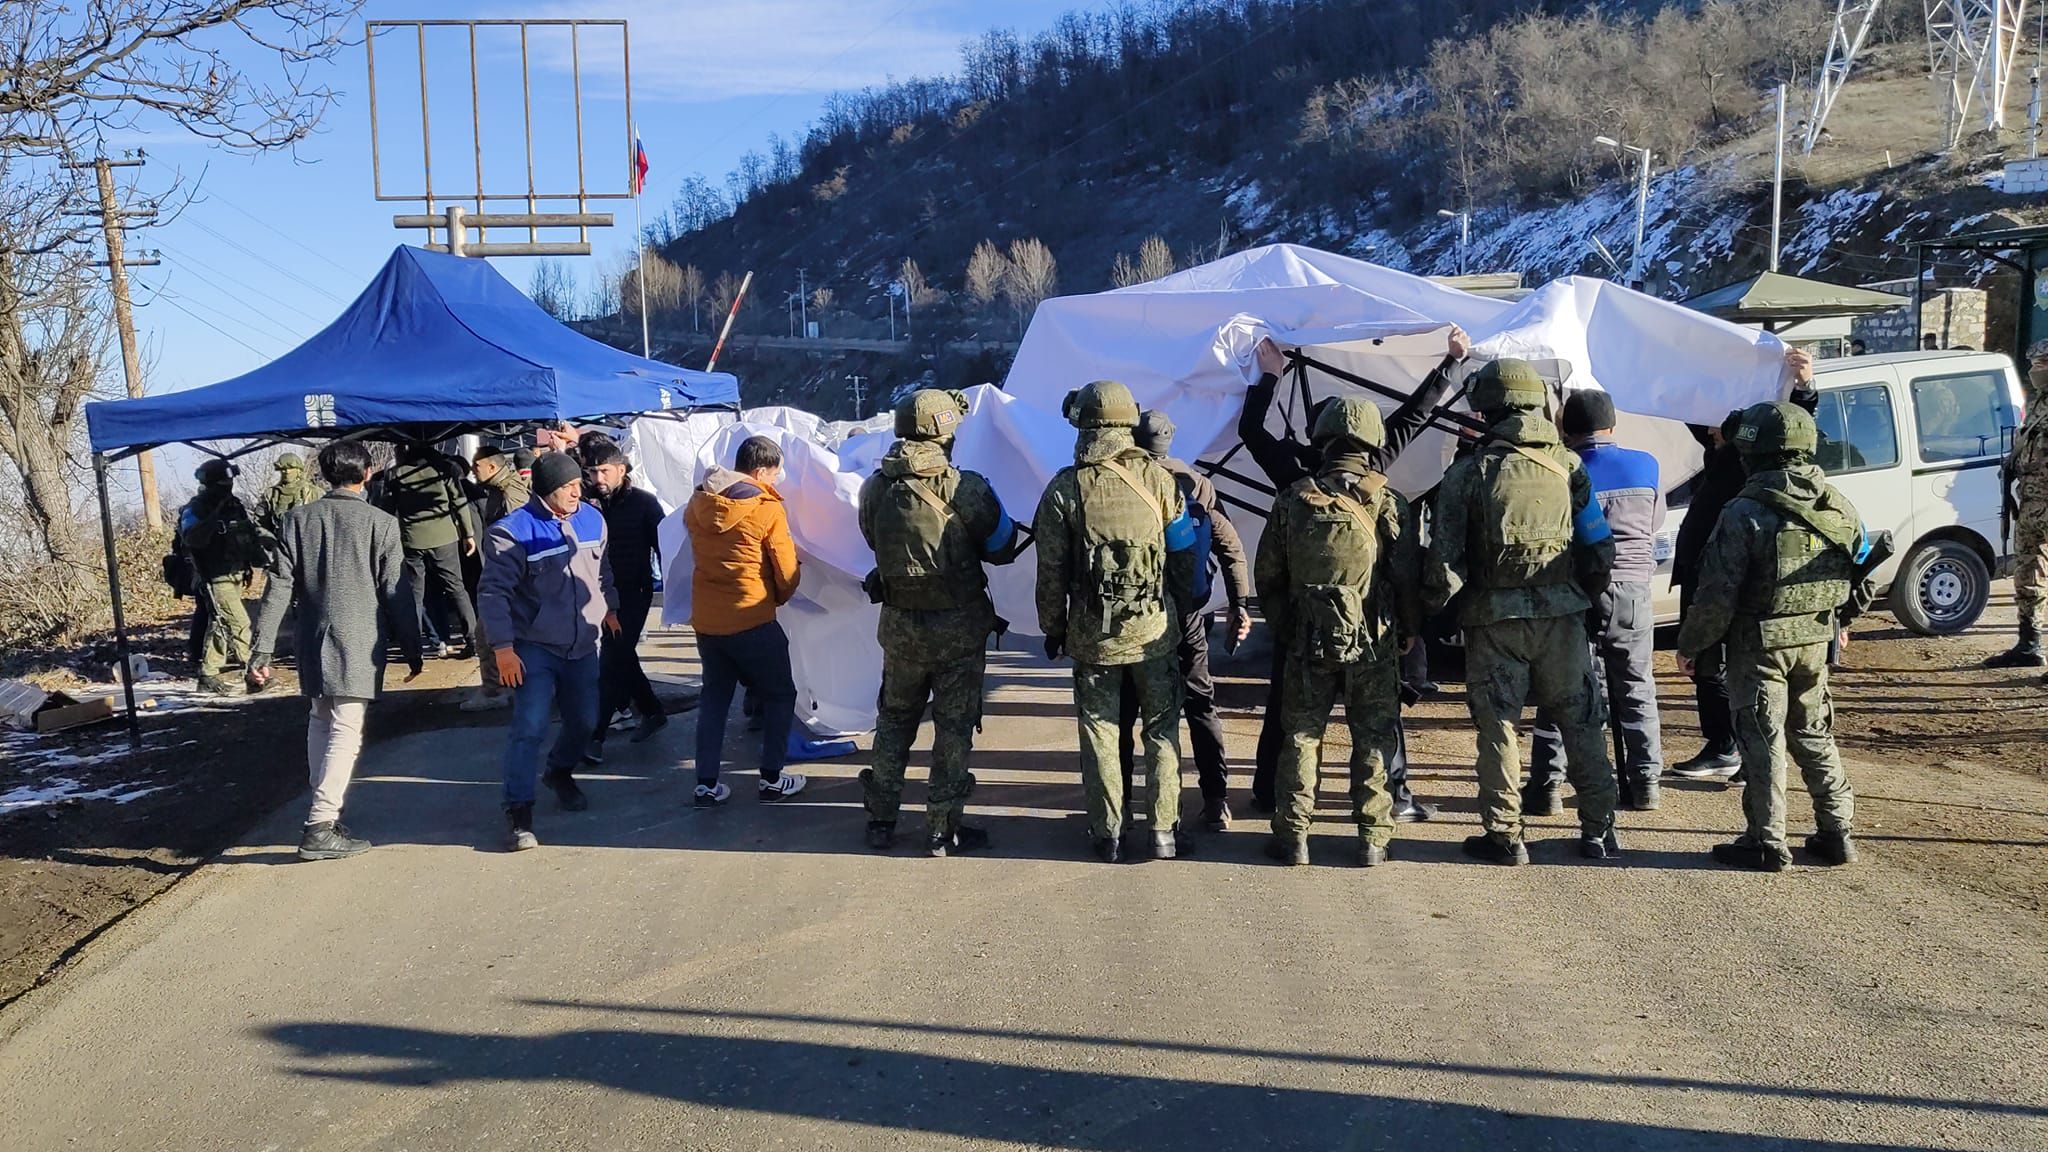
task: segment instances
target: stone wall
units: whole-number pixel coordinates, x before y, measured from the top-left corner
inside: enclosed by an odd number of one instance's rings
[[[2031,195],[2048,193],[2048,157],[2007,161],[2000,187],[2004,193],[2018,195]]]
[[[1987,299],[1985,290],[1973,288],[1950,288],[1937,291],[1926,299],[1919,329],[1914,327],[1914,309],[1910,306],[1856,318],[1852,324],[1852,338],[1862,340],[1870,354],[1918,350],[1921,334],[1932,334],[1941,349],[1963,346],[1980,350],[1987,347]]]

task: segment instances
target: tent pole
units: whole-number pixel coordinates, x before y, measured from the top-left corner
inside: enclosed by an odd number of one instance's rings
[[[126,628],[116,547],[107,482],[108,463],[104,453],[94,452],[94,468],[108,577],[111,608],[115,628],[118,675],[124,690],[130,748],[140,750],[141,741],[130,657],[130,646]]]

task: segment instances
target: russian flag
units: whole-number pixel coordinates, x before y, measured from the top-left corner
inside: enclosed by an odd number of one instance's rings
[[[634,196],[639,196],[644,190],[649,165],[646,153],[635,124],[634,133],[634,152],[632,164],[632,191]]]

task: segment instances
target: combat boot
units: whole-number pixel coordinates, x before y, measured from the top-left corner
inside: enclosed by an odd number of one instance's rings
[[[1583,830],[1580,837],[1580,853],[1583,858],[1594,860],[1611,860],[1620,858],[1621,852],[1615,830],[1611,826],[1599,834]]]
[[[887,852],[893,849],[895,841],[895,826],[893,822],[870,821],[867,825],[866,836],[866,844],[872,850]]]
[[[1858,853],[1852,837],[1847,831],[1837,832],[1820,831],[1806,838],[1805,845],[1808,851],[1830,866],[1841,866],[1857,863]]]
[[[1435,808],[1409,795],[1406,799],[1396,802],[1390,812],[1391,819],[1398,823],[1429,822],[1436,814]]]
[[[1524,817],[1547,817],[1561,814],[1563,807],[1560,790],[1554,785],[1529,785],[1521,789],[1521,812]]]
[[[1091,841],[1091,848],[1095,856],[1102,862],[1110,864],[1122,863],[1122,847],[1120,838],[1115,836],[1094,838]]]
[[[2017,643],[2011,649],[1982,661],[1982,666],[1986,668],[2004,668],[2041,667],[2048,664],[2048,655],[2044,655],[2041,633],[2037,624],[2033,619],[2023,618],[2019,623]]]
[[[1484,833],[1468,837],[1464,840],[1462,849],[1466,855],[1488,862],[1509,866],[1520,866],[1530,863],[1525,842],[1518,836],[1514,837],[1493,833]]]
[[[1192,852],[1193,842],[1177,828],[1156,830],[1151,833],[1152,847],[1152,858],[1156,860],[1167,860],[1179,858]]]
[[[936,858],[986,849],[989,844],[989,836],[983,828],[959,823],[949,831],[942,829],[928,834],[927,849],[929,855]]]
[[[1286,865],[1295,866],[1304,866],[1310,863],[1309,849],[1305,840],[1294,840],[1284,839],[1278,836],[1272,836],[1264,843],[1263,852],[1267,858]]]
[[[507,806],[508,826],[508,850],[515,852],[538,848],[539,842],[533,831],[532,816],[534,806],[530,803]]]
[[[554,791],[562,809],[571,812],[579,812],[588,809],[588,800],[568,770],[553,769],[543,775],[540,781]]]
[[[1232,814],[1226,801],[1222,799],[1205,800],[1201,815],[1203,827],[1209,832],[1225,832],[1229,830]]]
[[[324,822],[305,826],[297,856],[302,862],[344,858],[362,853],[372,847],[368,841],[351,838],[346,829],[337,822]]]
[[[1361,867],[1369,868],[1384,864],[1388,858],[1388,850],[1386,846],[1367,841],[1360,844],[1358,854],[1358,862]]]
[[[1716,861],[1730,866],[1749,870],[1775,873],[1783,871],[1789,863],[1787,857],[1778,851],[1745,838],[1741,838],[1732,842],[1714,846],[1710,852]]]
[[[200,676],[197,681],[198,692],[208,695],[222,697],[232,697],[245,695],[240,686],[220,676]]]

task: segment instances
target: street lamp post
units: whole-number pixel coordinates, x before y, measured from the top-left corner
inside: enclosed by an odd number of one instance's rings
[[[1458,267],[1459,276],[1467,273],[1467,258],[1469,246],[1470,211],[1438,210],[1438,217],[1458,220],[1460,228]]]
[[[1650,170],[1653,153],[1649,149],[1623,143],[1612,137],[1598,135],[1593,143],[1635,155],[1638,160],[1637,212],[1630,270],[1630,278],[1634,285],[1639,287],[1646,282],[1644,259],[1644,243]]]

